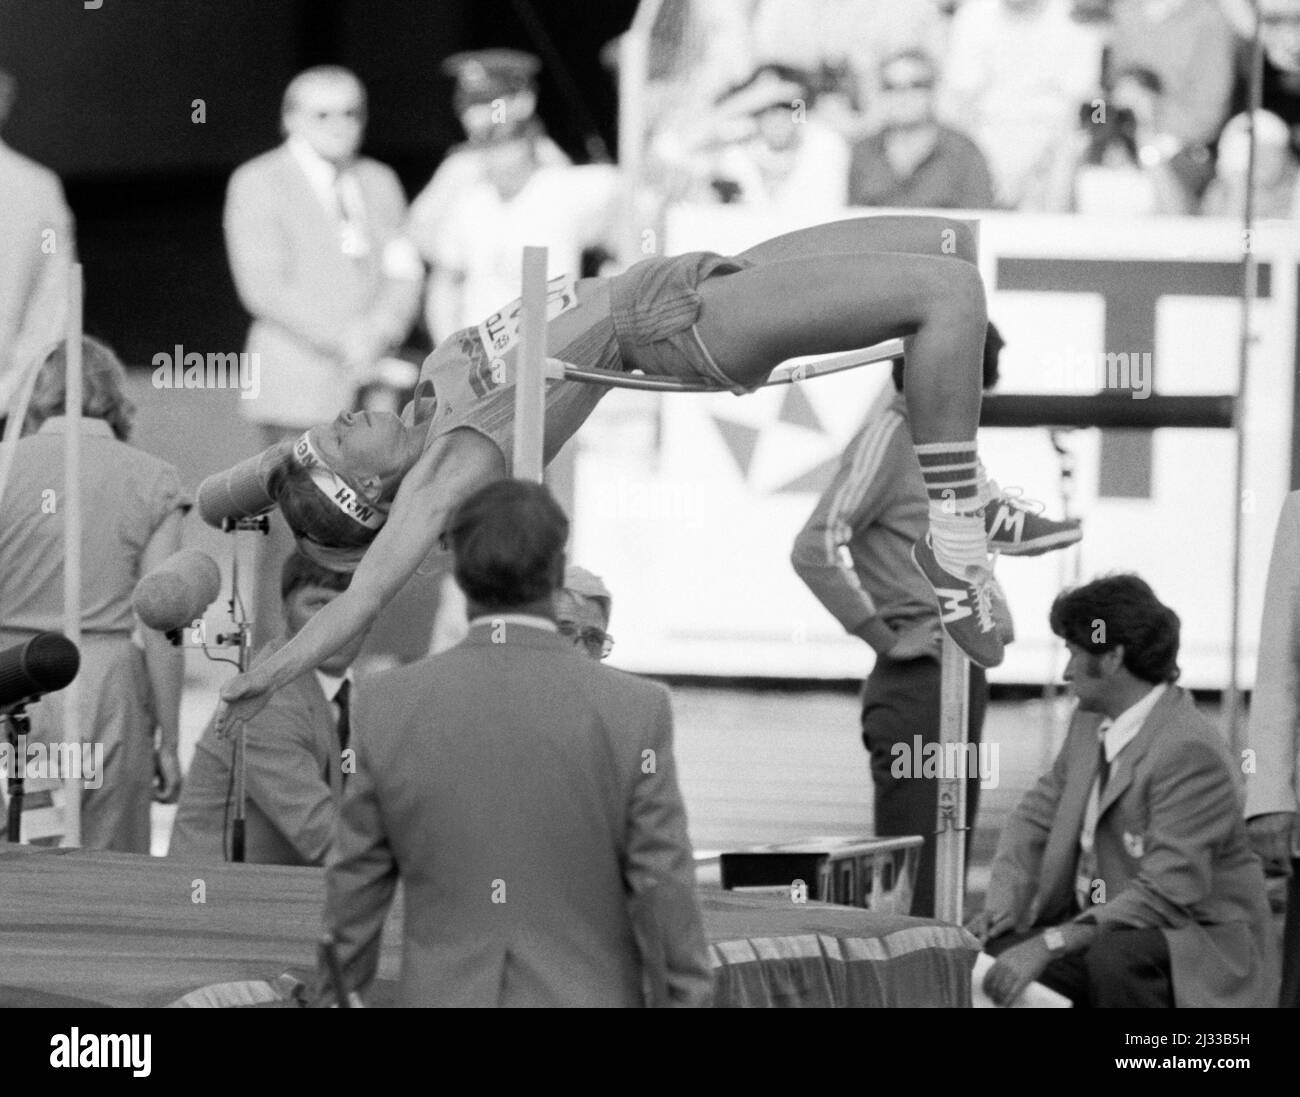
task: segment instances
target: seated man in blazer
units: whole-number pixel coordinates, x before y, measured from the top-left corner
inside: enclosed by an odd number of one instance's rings
[[[1033,979],[1071,998],[1077,1007],[1274,1006],[1278,995],[1277,959],[1262,869],[1248,842],[1232,760],[1217,729],[1198,712],[1189,693],[1173,685],[1178,673],[1179,618],[1135,575],[1114,575],[1062,593],[1052,605],[1051,627],[1070,649],[1065,677],[1079,702],[1068,736],[1052,768],[1022,800],[1001,834],[984,911],[969,926],[998,960],[985,978],[984,990],[999,1004],[1010,1004]]]
[[[664,687],[600,665],[557,631],[553,596],[563,581],[568,521],[545,487],[504,479],[479,490],[459,507],[448,526],[456,578],[469,601],[470,629],[462,644],[410,666],[369,677],[357,695],[354,716],[357,773],[350,779],[326,876],[325,927],[335,942],[346,988],[364,999],[377,971],[381,930],[399,878],[404,882],[404,937],[398,1003],[405,1006],[617,1006],[705,1004],[711,991],[711,971],[695,889],[693,857],[673,757],[671,705]]]
[[[333,843],[335,822],[345,777],[353,770],[349,746],[351,666],[365,640],[364,632],[321,664],[314,672],[301,676],[274,694],[264,709],[248,721],[246,733],[246,862],[297,865],[322,865]],[[230,859],[230,822],[235,814],[232,766],[235,737],[219,737],[211,721],[197,744],[180,800],[168,852],[170,857],[198,860]],[[347,588],[351,576],[329,571],[296,552],[285,559],[280,586],[286,632],[258,653],[262,659],[291,638],[312,616]]]

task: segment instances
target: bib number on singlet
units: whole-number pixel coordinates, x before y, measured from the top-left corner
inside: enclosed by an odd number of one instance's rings
[[[519,345],[522,320],[522,299],[516,299],[504,308],[494,313],[479,325],[477,332],[483,350],[489,359],[504,359]],[[576,280],[573,276],[565,274],[548,280],[547,287],[546,320],[550,321],[577,305]]]

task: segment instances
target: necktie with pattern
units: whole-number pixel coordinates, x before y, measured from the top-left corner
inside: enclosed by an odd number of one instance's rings
[[[1098,728],[1098,764],[1097,777],[1098,795],[1099,801],[1104,792],[1109,774],[1110,764],[1107,757],[1105,738],[1106,734],[1114,722],[1108,719],[1102,721]]]
[[[333,187],[340,228],[340,241],[342,253],[351,258],[358,259],[369,253],[369,245],[363,220],[350,200],[351,196],[347,192],[347,175],[343,170],[335,175]]]

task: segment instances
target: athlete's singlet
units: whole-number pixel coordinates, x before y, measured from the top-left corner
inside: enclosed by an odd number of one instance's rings
[[[446,338],[424,361],[407,420],[415,424],[428,423],[426,446],[455,428],[465,427],[487,436],[500,448],[509,466],[512,457],[515,393],[512,379],[520,343],[521,300],[516,300],[474,327],[463,329]],[[610,313],[608,279],[575,279],[566,275],[548,281],[546,356],[587,368],[622,369]],[[549,462],[609,390],[606,386],[550,380],[546,381],[544,461]]]
[[[695,326],[702,307],[699,284],[716,275],[731,274],[753,266],[748,259],[692,251],[679,256],[646,258],[614,278],[575,279],[563,275],[548,282],[546,355],[583,368],[638,372],[707,384],[739,394],[753,389],[732,381],[712,359]],[[444,341],[424,362],[408,422],[429,422],[427,443],[461,426],[490,437],[511,464],[515,393],[510,379],[518,351],[521,302],[516,300],[475,327],[461,330]],[[549,462],[610,389],[602,385],[547,380],[544,462]]]

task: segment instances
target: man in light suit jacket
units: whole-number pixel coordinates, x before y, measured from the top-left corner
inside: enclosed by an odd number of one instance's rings
[[[360,383],[369,378],[380,358],[403,342],[417,314],[424,268],[413,245],[400,234],[406,213],[405,195],[393,170],[358,154],[364,133],[366,98],[362,83],[347,69],[325,66],[299,73],[285,91],[282,115],[285,143],[236,169],[229,184],[224,219],[229,259],[238,295],[253,319],[245,349],[257,365],[257,396],[239,400],[241,413],[261,427],[267,447],[352,408]],[[293,545],[286,524],[273,513],[271,536],[262,544],[254,621],[273,620],[279,615],[273,578]]]
[[[23,366],[34,365],[47,344],[61,338],[66,304],[67,271],[74,255],[72,220],[59,179],[53,172],[16,152],[0,141],[0,316],[0,424],[7,417],[21,387]],[[14,97],[15,83],[10,75],[0,70],[0,128],[5,123]]]
[[[1300,828],[1297,824],[1300,783],[1300,492],[1291,492],[1284,501],[1275,536],[1265,592],[1256,678],[1249,720],[1250,764],[1246,766],[1246,819],[1252,842],[1270,874],[1291,876],[1287,894],[1280,1006],[1300,1009]]]
[[[245,858],[249,864],[322,865],[332,845],[343,786],[351,769],[349,747],[351,666],[365,638],[363,633],[324,661],[313,673],[300,676],[272,696],[267,706],[249,721],[246,730],[246,803]],[[234,750],[234,737],[218,737],[211,721],[196,746],[177,811],[167,856],[192,860],[227,860],[230,855],[230,822],[235,813],[231,775]],[[294,635],[311,617],[348,587],[350,576],[332,572],[296,553],[288,558],[280,575],[286,635],[272,642],[260,655],[264,658]]]
[[[1215,727],[1198,712],[1188,692],[1176,687],[1179,618],[1135,575],[1115,575],[1061,594],[1051,609],[1052,630],[1066,641],[1071,656],[1065,675],[1079,701],[1065,744],[1051,769],[1023,799],[1000,836],[984,913],[969,926],[998,960],[985,978],[985,991],[1000,1004],[1009,1004],[1036,978],[1084,1007],[1273,1006],[1277,998],[1276,950],[1260,862],[1249,846],[1229,753]]]
[[[326,930],[335,939],[348,991],[365,994],[377,970],[381,929],[399,877],[404,886],[404,936],[398,1003],[408,1006],[616,1006],[705,1004],[711,991],[711,974],[694,884],[693,858],[673,760],[671,704],[665,688],[602,666],[556,632],[553,596],[563,579],[568,520],[544,487],[505,479],[483,489],[462,503],[449,527],[457,580],[470,600],[470,632],[463,644],[411,666],[371,677],[358,695],[355,713],[357,772],[349,784],[327,873]]]

